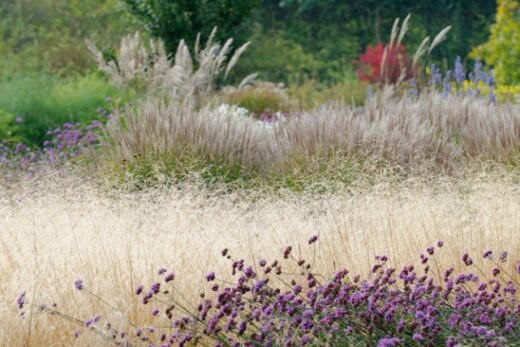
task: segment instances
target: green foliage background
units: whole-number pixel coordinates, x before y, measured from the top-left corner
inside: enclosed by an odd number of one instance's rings
[[[172,54],[180,39],[185,39],[191,47],[198,32],[206,39],[214,26],[220,27],[216,39],[235,38],[235,48],[247,41],[253,42],[226,83],[234,83],[252,72],[258,72],[260,79],[289,84],[290,90],[295,91],[301,104],[305,104],[319,92],[324,95],[335,94],[342,100],[362,99],[361,87],[355,85],[355,76],[352,63],[367,46],[388,39],[394,19],[413,13],[405,44],[412,52],[426,35],[433,36],[449,24],[453,27],[446,41],[433,52],[431,59],[446,69],[458,54],[465,58],[474,47],[484,44],[477,50],[486,62],[495,66],[500,82],[516,83],[520,81],[517,67],[519,54],[510,54],[510,49],[519,50],[513,44],[520,32],[518,10],[496,17],[498,21],[493,27],[490,41],[486,44],[496,13],[496,1],[492,0],[354,0],[350,1],[338,0],[1,0],[0,5],[0,104],[1,138],[12,134],[34,143],[40,143],[47,128],[59,125],[65,121],[86,121],[96,117],[96,110],[108,96],[119,97],[122,92],[95,73],[95,64],[85,45],[85,40],[92,40],[109,57],[114,52],[122,36],[140,29],[143,36],[161,38]],[[500,0],[503,6],[516,6],[516,0]],[[25,123],[14,125],[12,119],[22,115]]]
[[[496,21],[491,30],[491,35],[489,41],[473,50],[472,55],[475,58],[480,57],[484,59],[486,63],[494,66],[495,77],[499,83],[510,85],[515,84],[520,82],[520,5],[519,1],[513,0],[498,0],[498,10],[496,16]]]

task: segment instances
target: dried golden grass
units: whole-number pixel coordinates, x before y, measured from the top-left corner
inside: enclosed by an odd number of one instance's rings
[[[425,165],[454,169],[469,160],[493,160],[499,162],[520,159],[520,105],[493,105],[482,99],[453,96],[444,97],[436,93],[428,93],[415,100],[405,98],[370,102],[363,108],[346,105],[324,106],[312,111],[293,116],[269,126],[250,118],[233,114],[220,114],[210,107],[188,112],[174,104],[160,103],[155,100],[143,103],[133,108],[129,107],[110,121],[106,132],[115,144],[110,157],[114,160],[131,160],[136,155],[148,155],[156,153],[181,153],[189,150],[199,154],[204,158],[219,158],[232,165],[240,165],[265,171],[274,171],[289,164],[295,157],[304,160],[332,155],[363,158],[386,162],[391,165],[405,165],[410,166]]]
[[[41,303],[57,302],[61,311],[86,319],[97,313],[108,314],[107,307],[84,293],[75,293],[72,282],[78,277],[83,277],[87,287],[112,303],[116,310],[140,324],[150,322],[151,307],[138,304],[132,292],[138,283],[149,284],[158,268],[164,266],[177,272],[177,285],[191,303],[204,287],[204,275],[209,269],[216,270],[219,276],[227,273],[228,263],[220,257],[220,250],[228,246],[234,255],[252,261],[261,257],[278,257],[285,245],[292,244],[308,259],[313,258],[313,251],[305,245],[310,234],[319,233],[314,265],[317,271],[327,274],[341,266],[347,267],[354,273],[367,274],[374,255],[387,254],[396,266],[418,259],[419,252],[436,240],[443,239],[446,245],[434,263],[439,266],[460,265],[459,257],[464,250],[469,251],[479,265],[479,256],[485,249],[508,250],[513,258],[520,253],[520,187],[509,174],[483,174],[461,179],[438,178],[429,182],[411,179],[396,185],[383,181],[371,189],[355,191],[341,191],[323,196],[284,194],[276,196],[266,195],[251,196],[240,192],[223,195],[197,188],[166,189],[137,193],[113,192],[108,196],[84,183],[48,180],[0,191],[0,249],[0,346],[97,346],[102,342],[87,334],[76,341],[72,336],[75,327],[55,317],[38,314],[30,315],[24,320],[18,319],[15,304],[17,294],[22,290],[27,290],[28,299]],[[111,320],[117,322],[118,316],[111,315]]]

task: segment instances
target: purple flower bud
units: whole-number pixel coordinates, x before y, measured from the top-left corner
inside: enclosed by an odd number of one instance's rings
[[[25,304],[25,296],[26,294],[24,290],[18,297],[16,302],[19,309],[23,309],[23,308]]]
[[[401,343],[401,340],[397,338],[390,337],[387,337],[380,339],[377,344],[377,347],[392,347],[396,346]]]
[[[136,288],[135,293],[136,295],[140,295],[142,292],[144,288],[142,285],[140,285]]]
[[[287,246],[285,250],[284,251],[283,255],[284,259],[287,259],[289,256],[292,250],[292,246]]]
[[[165,275],[164,281],[167,283],[173,281],[175,277],[175,273],[173,272],[169,273],[166,277]]]
[[[154,294],[155,294],[159,293],[160,289],[160,284],[161,283],[157,282],[153,284],[152,285],[150,289],[150,292]]]
[[[206,275],[206,279],[208,282],[212,282],[211,281],[215,280],[216,276],[214,272],[210,272]]]
[[[311,244],[317,241],[318,240],[318,236],[317,235],[313,235],[308,241],[309,244]]]
[[[302,315],[304,317],[302,318],[308,319],[312,318],[312,317],[314,314],[313,310],[305,310]]]
[[[81,291],[84,287],[83,280],[81,279],[77,279],[74,283],[75,288],[79,291]]]
[[[158,275],[160,275],[164,274],[167,270],[164,268],[160,268],[158,271]]]
[[[419,333],[414,333],[412,339],[415,341],[420,341],[424,340],[423,336]]]

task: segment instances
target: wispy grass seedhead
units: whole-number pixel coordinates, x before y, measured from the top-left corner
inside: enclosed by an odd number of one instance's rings
[[[232,50],[233,39],[227,40],[222,46],[212,41],[216,31],[216,27],[208,39],[204,48],[200,47],[200,35],[197,40],[192,54],[183,39],[181,40],[173,57],[168,56],[161,41],[150,40],[147,46],[142,40],[138,32],[127,36],[122,39],[117,56],[114,60],[107,61],[103,55],[93,43],[89,42],[88,46],[97,61],[99,69],[109,76],[116,84],[126,88],[134,88],[149,97],[154,96],[166,97],[168,101],[189,109],[204,104],[211,95],[215,78],[223,72],[226,77],[250,43],[247,43],[235,50],[233,55],[228,57]]]

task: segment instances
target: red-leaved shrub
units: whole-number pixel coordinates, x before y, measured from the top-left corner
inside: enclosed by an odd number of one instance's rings
[[[399,79],[404,68],[404,79],[411,79],[414,75],[412,65],[405,48],[402,44],[394,45],[391,47],[388,45],[384,46],[380,41],[376,47],[368,46],[363,54],[359,55],[359,60],[356,62],[357,68],[356,72],[359,79],[365,81],[372,83],[386,83],[395,84]],[[381,73],[383,66],[383,58],[385,59],[384,64],[384,71]],[[387,49],[386,57],[384,57],[384,50]]]

